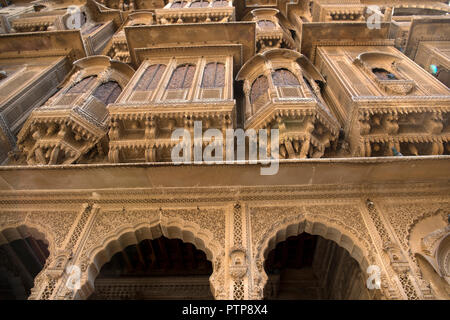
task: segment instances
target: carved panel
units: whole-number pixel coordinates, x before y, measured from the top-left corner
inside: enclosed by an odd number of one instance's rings
[[[162,213],[163,216],[172,217],[178,217],[184,220],[196,223],[201,227],[208,230],[213,234],[215,239],[224,246],[225,240],[225,215],[223,209],[197,209],[199,210],[192,209],[188,210],[176,209],[170,209],[168,210],[163,210]]]
[[[56,245],[56,249],[61,247],[68,234],[70,229],[74,222],[79,212],[73,211],[40,211],[38,212],[33,212],[27,217],[27,221],[42,227],[44,229],[51,230],[54,237],[54,241]]]
[[[415,203],[393,204],[389,204],[384,206],[387,213],[387,217],[392,227],[396,233],[402,247],[405,251],[409,251],[409,234],[412,227],[416,222],[426,217],[432,216],[437,213],[440,208],[449,208],[450,203],[446,202],[441,203],[431,203],[423,204]]]

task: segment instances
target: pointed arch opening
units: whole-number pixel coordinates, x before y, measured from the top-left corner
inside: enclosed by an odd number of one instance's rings
[[[34,228],[23,225],[20,226],[7,228],[0,232],[0,300],[26,300],[30,296],[36,276],[42,271],[50,254],[49,243],[43,233]]]
[[[276,230],[270,230],[263,239],[267,239],[257,246],[258,250],[257,261],[263,262],[259,281],[263,299],[285,299],[289,300],[314,299],[375,299],[380,298],[382,294],[380,290],[369,290],[366,285],[368,275],[366,271],[369,264],[365,251],[349,234],[336,227],[320,221],[311,221],[299,218],[298,222],[291,221]]]
[[[158,224],[142,223],[134,227],[127,227],[114,234],[118,236],[110,236],[103,240],[102,244],[95,248],[89,253],[90,259],[81,281],[81,288],[75,296],[79,299],[213,299],[216,291],[214,283],[219,270],[214,262],[219,253],[221,247],[212,239],[213,235],[199,230],[194,226],[188,226],[182,227],[176,223]],[[182,291],[177,292],[176,288]]]

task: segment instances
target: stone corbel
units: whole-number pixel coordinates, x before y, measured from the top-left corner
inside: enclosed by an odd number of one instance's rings
[[[442,131],[444,126],[443,121],[443,117],[441,113],[434,113],[427,115],[427,116],[424,122],[424,126],[426,131],[431,134],[440,134]]]
[[[156,139],[156,132],[157,128],[155,119],[153,118],[155,117],[150,117],[145,120],[145,138],[148,139]]]
[[[382,119],[381,125],[384,130],[385,133],[390,134],[395,134],[397,133],[399,129],[398,120],[398,116],[394,114],[387,114],[389,115],[385,115]]]
[[[120,136],[120,125],[118,121],[117,120],[113,120],[112,119],[111,124],[108,134],[110,140],[119,140]]]
[[[119,153],[119,149],[116,147],[110,147],[110,149],[108,153],[108,158],[109,162],[114,163],[118,163],[120,162]]]
[[[367,120],[361,120],[359,121],[360,127],[360,133],[361,135],[365,135],[370,133],[371,127],[370,122]]]

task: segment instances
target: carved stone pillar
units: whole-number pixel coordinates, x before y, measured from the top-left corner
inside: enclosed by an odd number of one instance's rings
[[[410,263],[403,252],[398,243],[394,241],[394,237],[388,225],[384,223],[384,219],[377,209],[377,208],[373,201],[367,198],[366,205],[370,218],[381,240],[381,248],[382,252],[388,256],[388,260],[389,266],[387,267],[388,277],[390,280],[394,279],[399,284],[398,291],[402,291],[397,293],[395,288],[388,288],[387,277],[382,275],[382,288],[388,298],[397,299],[402,299],[415,300],[421,298],[412,280],[413,276],[411,270]]]
[[[233,246],[230,250],[229,255],[229,272],[233,282],[232,287],[232,299],[237,300],[243,300],[247,298],[245,288],[248,287],[248,279],[247,275],[248,271],[248,254],[244,244],[243,229],[245,225],[243,222],[243,217],[241,204],[239,202],[234,204],[232,217],[233,225]]]
[[[85,232],[86,226],[91,217],[98,208],[96,205],[89,204],[85,203],[74,229],[63,249],[56,252],[49,257],[42,271],[36,276],[34,289],[32,288],[29,300],[37,300],[72,299],[74,291],[81,276],[80,268],[76,264],[76,260],[80,250],[80,242]]]

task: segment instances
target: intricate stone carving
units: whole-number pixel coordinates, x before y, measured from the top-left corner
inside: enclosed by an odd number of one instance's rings
[[[210,231],[214,235],[214,239],[220,243],[224,245],[225,235],[225,217],[223,209],[187,209],[179,210],[175,209],[163,210],[163,215],[169,217],[178,217],[184,219],[182,220],[193,222],[197,224],[201,227]]]
[[[408,244],[410,231],[417,222],[422,219],[437,214],[443,214],[438,210],[441,208],[449,208],[449,202],[442,202],[440,203],[432,203],[425,205],[418,203],[389,204],[384,206],[387,212],[387,217],[397,235],[401,245],[404,250],[409,251],[409,246]]]
[[[73,211],[40,211],[38,212],[31,212],[27,217],[27,221],[42,227],[44,229],[50,230],[53,235],[56,248],[60,248],[68,235],[68,233],[76,218],[79,212]]]

